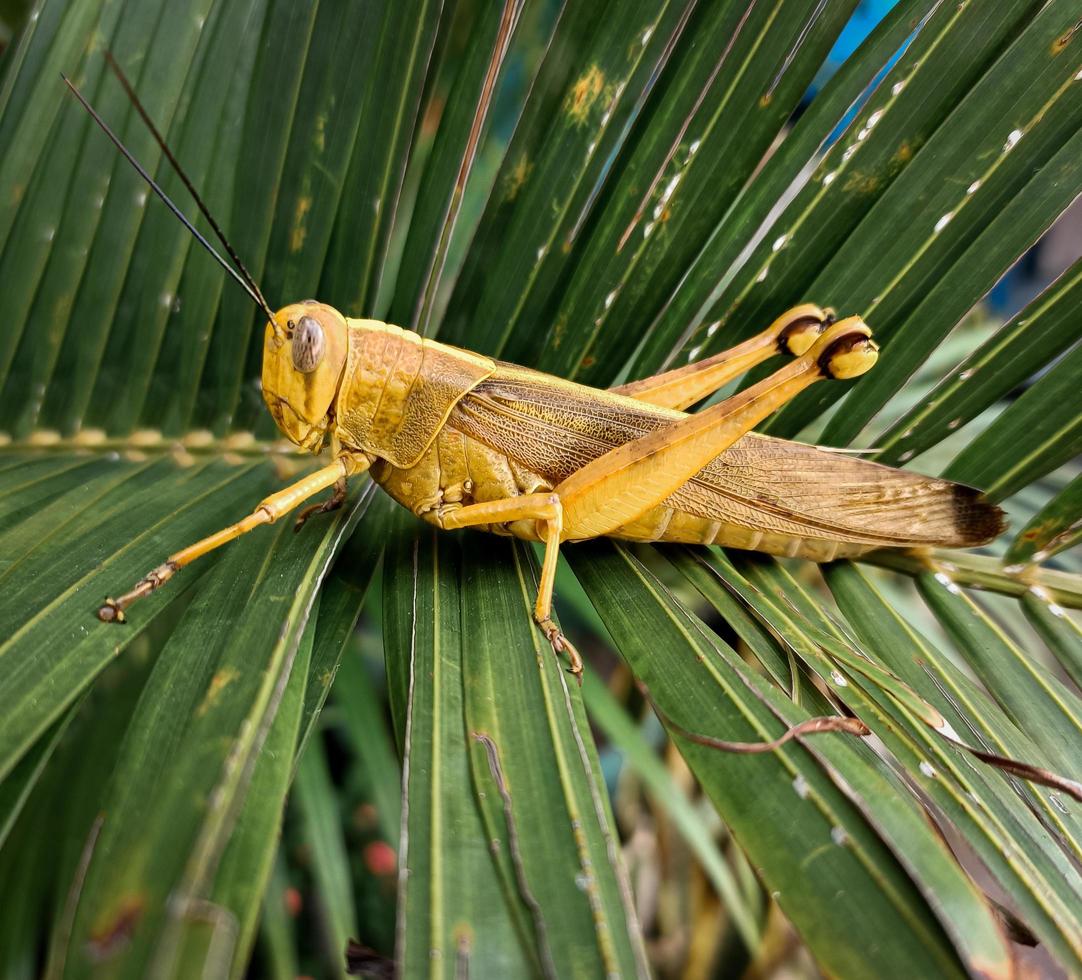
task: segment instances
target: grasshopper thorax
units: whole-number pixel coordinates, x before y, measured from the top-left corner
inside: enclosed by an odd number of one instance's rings
[[[266,326],[263,352],[262,383],[263,397],[277,425],[290,440],[302,448],[315,453],[319,452],[332,421],[333,409],[348,356],[348,330],[345,318],[335,309],[312,299],[281,308]]]

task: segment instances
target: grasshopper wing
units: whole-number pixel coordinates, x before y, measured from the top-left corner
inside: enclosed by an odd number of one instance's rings
[[[749,434],[714,460],[665,501],[663,505],[691,517],[766,533],[771,537],[850,543],[861,548],[919,546],[968,547],[988,542],[1002,531],[1004,524],[1001,509],[981,499],[977,489],[896,469],[806,444]],[[615,447],[672,424],[682,413],[499,362],[496,371],[462,399],[448,421],[452,427],[505,455],[556,485],[585,464]]]

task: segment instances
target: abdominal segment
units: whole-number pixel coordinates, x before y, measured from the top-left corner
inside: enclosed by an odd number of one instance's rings
[[[652,509],[632,523],[619,528],[609,536],[617,539],[645,542],[666,542],[711,545],[763,552],[774,555],[824,562],[861,555],[872,549],[875,545],[786,534],[697,516],[662,504]]]
[[[418,463],[407,469],[398,468],[381,459],[371,469],[372,477],[391,497],[426,521],[440,527],[442,515],[450,510],[478,503],[500,500],[553,489],[542,477],[530,472],[505,456],[445,425]],[[476,529],[498,534],[515,536],[526,540],[539,540],[534,520],[506,524],[476,525]]]
[[[450,510],[471,504],[554,490],[551,482],[471,437],[446,426],[415,466],[403,470],[381,460],[372,467],[372,477],[390,496],[428,522],[441,527],[441,516]],[[869,544],[803,537],[701,517],[662,503],[631,523],[615,530],[609,537],[632,541],[710,544],[820,561],[856,556],[870,549]],[[478,530],[530,540],[539,540],[534,520],[476,526]],[[564,530],[570,542],[576,541],[573,527]]]

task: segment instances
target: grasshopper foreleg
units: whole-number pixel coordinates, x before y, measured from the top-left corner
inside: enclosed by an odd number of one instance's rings
[[[245,518],[172,555],[164,562],[138,581],[132,589],[117,598],[108,597],[97,611],[98,618],[104,622],[125,622],[125,610],[134,602],[160,588],[179,570],[196,559],[264,524],[272,523],[314,495],[341,482],[344,488],[346,476],[367,470],[369,463],[366,457],[343,454],[330,465],[320,469],[288,487],[267,497]]]

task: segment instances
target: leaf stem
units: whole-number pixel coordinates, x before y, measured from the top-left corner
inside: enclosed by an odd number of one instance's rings
[[[180,456],[219,456],[227,458],[295,457],[302,458],[308,455],[286,440],[259,440],[252,432],[238,431],[220,437],[207,430],[197,430],[175,437],[150,429],[137,430],[122,436],[109,436],[100,430],[87,429],[69,437],[49,430],[37,430],[25,437],[13,440],[0,432],[0,455],[51,454],[105,454],[110,453],[146,455],[174,454]]]
[[[913,576],[930,572],[943,575],[957,585],[1018,597],[1031,594],[1044,601],[1062,607],[1076,609],[1082,608],[1082,575],[1049,569],[1036,565],[1026,565],[1018,569],[1003,565],[997,558],[967,553],[933,549],[927,552],[885,550],[873,552],[858,560]]]

